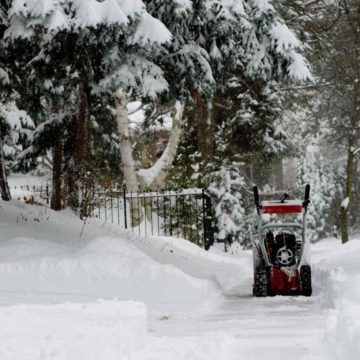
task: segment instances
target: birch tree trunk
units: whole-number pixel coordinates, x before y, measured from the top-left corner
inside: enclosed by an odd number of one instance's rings
[[[147,188],[153,190],[164,184],[165,180],[168,175],[168,172],[174,160],[177,153],[177,149],[180,141],[183,129],[182,125],[184,112],[185,104],[179,101],[178,100],[175,104],[173,116],[173,122],[168,143],[162,155],[152,167],[148,169],[143,169],[139,170],[138,175],[140,179],[140,183],[142,188]]]
[[[126,94],[122,91],[118,91],[115,96],[115,115],[117,123],[119,142],[120,154],[121,152],[122,166],[124,179],[127,191],[132,192],[137,192],[139,189],[137,176],[132,151],[129,132],[129,122],[127,105],[128,105]]]
[[[168,144],[162,155],[154,165],[148,169],[142,169],[137,172],[135,167],[135,163],[133,158],[132,149],[129,131],[129,121],[127,105],[128,105],[126,94],[120,90],[115,95],[115,108],[112,112],[116,119],[119,139],[119,145],[122,161],[123,174],[127,192],[138,192],[139,190],[154,189],[163,182],[167,175],[169,169],[175,158],[182,131],[182,122],[184,110],[184,104],[179,101],[175,103],[173,118],[173,124]],[[132,225],[133,227],[139,225],[143,218],[143,211],[138,201],[135,200],[130,202]]]
[[[126,94],[120,90],[115,95],[115,107],[114,114],[116,118],[119,138],[119,145],[122,162],[122,169],[127,192],[138,192],[139,190],[138,181],[132,152],[132,148],[130,139],[128,111],[127,106],[128,104]],[[143,210],[138,200],[137,199],[130,199],[129,204],[132,228],[140,225],[143,219]]]
[[[0,135],[0,186],[1,196],[2,200],[6,201],[10,201],[11,200],[11,196],[8,184],[5,166],[5,163],[3,149],[3,145],[1,136],[1,132]]]

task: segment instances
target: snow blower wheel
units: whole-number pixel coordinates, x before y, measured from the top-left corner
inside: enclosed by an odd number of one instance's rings
[[[311,275],[311,267],[308,265],[303,265],[300,270],[300,295],[305,296],[311,296],[312,294]]]
[[[278,295],[296,295],[311,296],[312,292],[309,241],[306,237],[306,218],[308,206],[310,202],[310,186],[306,184],[304,200],[290,200],[289,194],[284,194],[280,200],[264,200],[260,201],[259,193],[256,186],[253,188],[258,220],[256,227],[257,234],[251,237],[253,253],[254,276],[253,295],[257,297],[273,296]],[[267,195],[262,194],[262,197]]]
[[[260,266],[255,269],[254,279],[253,294],[256,297],[266,297],[268,294],[268,272],[266,268],[262,266]]]

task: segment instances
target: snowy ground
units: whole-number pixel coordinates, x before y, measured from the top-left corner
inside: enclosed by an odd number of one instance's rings
[[[313,247],[314,296],[310,298],[298,297],[253,298],[251,294],[252,270],[250,254],[234,247],[232,253],[224,255],[217,247],[208,253],[186,241],[170,238],[140,238],[98,221],[84,224],[68,211],[57,213],[43,207],[30,206],[14,201],[9,204],[2,202],[0,208],[0,359],[51,359],[144,360],[251,359],[351,360],[360,358],[360,327],[357,323],[360,315],[360,241],[353,240],[346,247],[333,240],[324,240]]]

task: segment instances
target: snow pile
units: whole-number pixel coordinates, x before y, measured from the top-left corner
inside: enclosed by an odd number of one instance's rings
[[[0,234],[0,302],[7,304],[22,301],[38,301],[55,302],[67,300],[76,301],[90,300],[100,298],[143,301],[155,303],[202,304],[210,295],[217,292],[213,284],[209,281],[194,278],[171,265],[161,265],[125,240],[128,234],[113,234],[98,226],[100,224],[86,224],[81,235],[84,224],[69,212],[55,213],[48,209],[35,206],[28,206],[19,202],[8,203],[1,203],[0,213],[2,230]]]
[[[57,213],[43,207],[31,206],[15,201],[0,203],[0,312],[1,330],[0,358],[9,360],[36,359],[97,359],[145,360],[186,359],[237,359],[243,345],[234,335],[215,327],[203,333],[188,334],[178,337],[173,334],[159,335],[157,331],[163,322],[198,321],[220,307],[224,300],[216,284],[227,294],[251,294],[252,259],[248,253],[240,251],[233,255],[225,255],[215,248],[208,252],[185,240],[172,238],[140,238],[95,220],[85,225],[69,211]],[[151,321],[146,320],[146,307]],[[129,299],[143,302],[124,302]]]
[[[0,307],[0,321],[2,325],[0,329],[1,344],[0,349],[0,358],[9,360],[38,359],[66,360],[71,359],[106,360],[131,359],[132,354],[139,348],[144,346],[146,330],[146,310],[144,304],[132,302],[99,301],[83,305],[79,304],[66,304],[49,306],[39,305],[18,305],[7,307]]]
[[[171,264],[175,266],[191,276],[214,281],[221,288],[223,295],[236,296],[250,295],[252,293],[253,267],[251,252],[241,250],[236,254],[225,254],[216,248],[212,247],[208,252],[189,241],[181,239],[168,237],[159,237],[137,238],[133,237],[133,241],[134,245],[145,252],[155,260],[164,264]]]
[[[331,249],[324,253],[322,260],[314,266],[317,271],[316,276],[323,292],[323,301],[324,305],[330,308],[328,316],[325,336],[323,340],[320,344],[316,353],[305,358],[311,360],[317,359],[352,360],[360,358],[360,325],[359,321],[360,317],[360,240],[356,239],[344,245],[328,240],[316,247],[317,248],[327,246],[331,244]]]

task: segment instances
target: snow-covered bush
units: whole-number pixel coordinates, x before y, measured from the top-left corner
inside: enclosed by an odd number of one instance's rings
[[[244,177],[241,173],[241,164],[233,162],[229,164],[223,164],[218,170],[209,175],[210,183],[208,190],[213,198],[217,231],[217,240],[230,244],[234,241],[239,241],[241,245],[245,245],[247,230],[246,228],[248,223],[245,208],[244,191],[246,184]]]
[[[32,120],[25,111],[19,110],[14,101],[11,101],[5,104],[0,104],[0,121],[2,125],[4,133],[2,134],[3,138],[3,147],[5,159],[7,160],[7,167],[11,170],[19,170],[21,159],[18,155],[24,150],[24,146],[30,136],[35,125]]]

